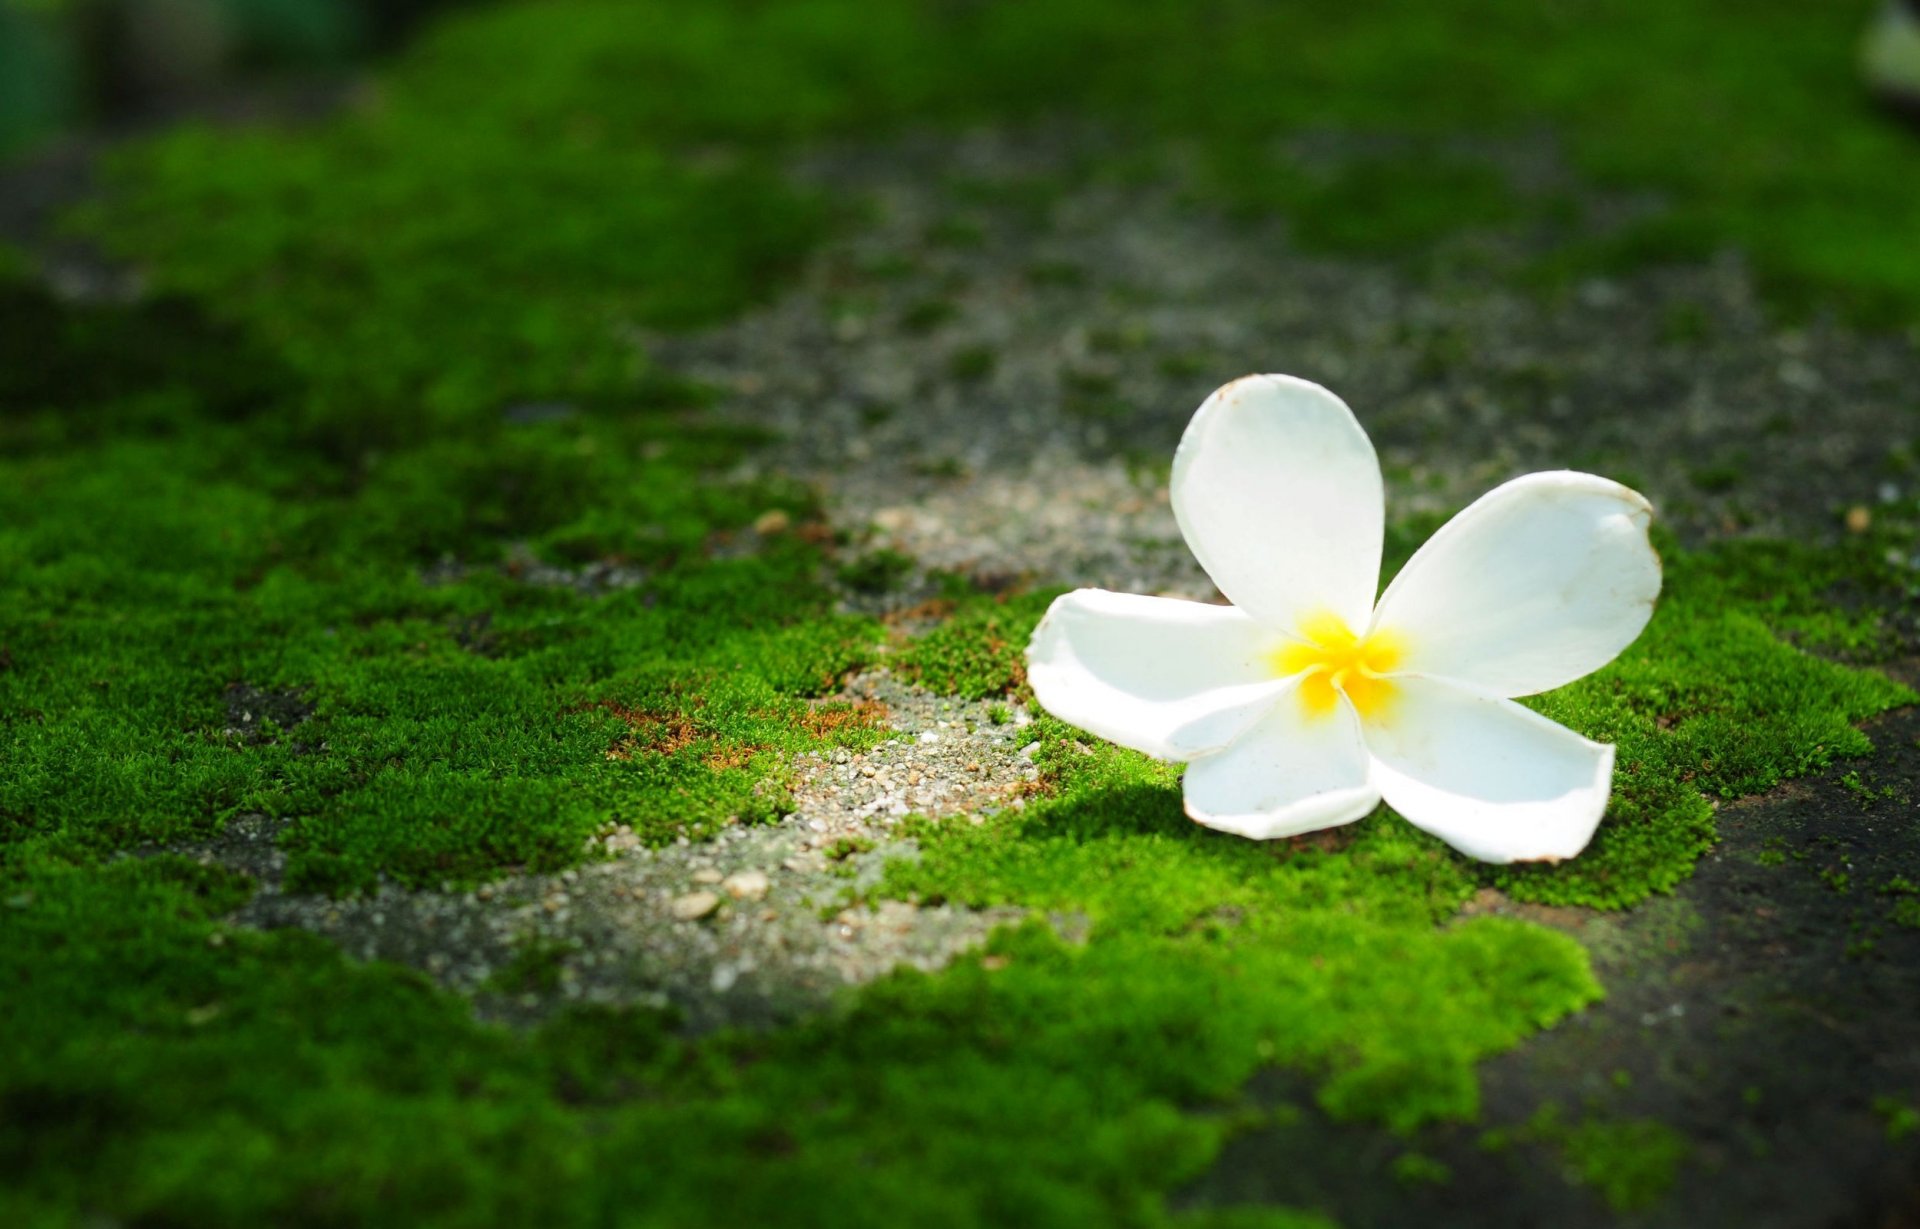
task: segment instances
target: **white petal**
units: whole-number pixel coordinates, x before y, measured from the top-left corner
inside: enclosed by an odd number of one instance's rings
[[[1083,588],[1056,599],[1035,631],[1028,649],[1028,680],[1042,706],[1054,716],[1117,743],[1165,759],[1185,759],[1226,745],[1264,712],[1286,686],[1266,662],[1276,636],[1233,607]]]
[[[1381,476],[1373,446],[1346,404],[1317,384],[1283,375],[1255,375],[1228,384],[1206,399],[1187,428],[1172,464],[1171,503],[1187,543],[1220,590],[1236,605],[1270,626],[1292,629],[1319,610],[1329,610],[1355,630],[1365,627],[1377,590],[1384,510]]]
[[[1354,712],[1343,699],[1332,713],[1310,715],[1300,701],[1298,675],[1264,717],[1225,750],[1198,758],[1189,765],[1183,782],[1186,814],[1203,825],[1254,839],[1275,839],[1348,823],[1367,815],[1381,798],[1369,780],[1369,761]]]
[[[1620,484],[1592,475],[1564,471],[1528,475],[1497,487],[1454,517],[1415,554],[1382,596],[1373,624],[1399,634],[1404,646],[1399,668],[1410,673],[1449,678],[1504,696],[1528,695],[1560,686],[1604,666],[1636,638],[1649,619],[1661,584],[1660,564],[1646,536],[1652,510],[1644,498]]]
[[[1591,741],[1510,700],[1472,692],[1440,680],[1396,676],[1394,696],[1377,717],[1365,723],[1363,737],[1373,757],[1372,779],[1389,805],[1411,822],[1471,856],[1494,863],[1573,857],[1585,847],[1600,819],[1609,797],[1615,748]]]

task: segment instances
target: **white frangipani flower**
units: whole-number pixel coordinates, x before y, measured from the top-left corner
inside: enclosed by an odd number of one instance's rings
[[[1186,813],[1204,825],[1263,840],[1356,821],[1383,799],[1411,822],[1471,856],[1493,862],[1568,858],[1587,845],[1608,800],[1614,753],[1512,700],[1560,686],[1604,666],[1636,638],[1649,619],[1660,587],[1660,566],[1647,538],[1651,507],[1638,493],[1602,477],[1567,471],[1530,474],[1495,488],[1441,527],[1376,600],[1384,524],[1383,481],[1371,442],[1345,403],[1320,386],[1284,375],[1257,375],[1223,386],[1198,409],[1177,450],[1170,483],[1173,509],[1187,543],[1232,607],[1083,588],[1056,600],[1028,646],[1029,680],[1040,703],[1058,718],[1161,759],[1189,761],[1184,781]]]

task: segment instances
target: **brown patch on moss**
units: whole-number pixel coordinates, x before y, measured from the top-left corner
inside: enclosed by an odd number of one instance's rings
[[[835,541],[835,531],[827,521],[815,519],[800,523],[791,530],[793,536],[806,543],[818,546],[832,546]]]
[[[1028,700],[1032,699],[1028,681],[1024,653],[1020,653],[1011,665],[1008,672],[1009,683],[1007,694]],[[1010,646],[1008,641],[996,636],[989,639],[988,644],[989,651],[997,656],[1006,652]]]
[[[765,748],[754,744],[720,744],[709,749],[703,757],[703,762],[708,768],[718,771],[744,768]]]
[[[1580,937],[1586,926],[1599,915],[1598,911],[1580,906],[1555,906],[1515,900],[1497,888],[1481,887],[1460,907],[1459,916],[1465,918],[1493,915],[1515,917],[1553,928]]]
[[[649,712],[613,701],[603,701],[593,706],[613,714],[627,724],[631,733],[617,741],[606,753],[608,759],[629,760],[636,751],[667,755],[683,751],[697,740],[698,732],[691,719],[680,713],[665,714]]]
[[[1289,837],[1271,844],[1270,848],[1276,855],[1310,851],[1317,851],[1323,853],[1335,853],[1345,849],[1351,842],[1354,836],[1344,827],[1337,827]]]
[[[861,700],[852,702],[837,700],[810,703],[807,711],[799,717],[799,723],[809,734],[823,738],[845,731],[880,727],[888,718],[891,712],[885,704],[876,700]]]
[[[882,621],[890,625],[913,624],[945,619],[953,614],[957,608],[957,602],[947,598],[933,598],[882,615]]]
[[[1023,799],[1050,796],[1058,792],[1058,780],[1053,774],[1044,773],[1032,779],[1024,779],[1014,784],[1005,792],[1010,799]]]

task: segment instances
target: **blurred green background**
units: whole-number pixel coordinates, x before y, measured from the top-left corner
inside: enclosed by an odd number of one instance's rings
[[[243,76],[336,68],[388,46],[443,0],[0,0],[0,155],[77,125],[128,117],[177,104]]]
[[[466,80],[493,82],[472,104],[495,120],[512,122],[535,157],[561,132],[579,142],[589,116],[602,154],[681,152],[703,142],[764,151],[797,139],[1070,114],[1200,145],[1217,196],[1251,211],[1285,209],[1308,245],[1359,251],[1415,247],[1458,227],[1532,217],[1564,222],[1567,200],[1524,192],[1457,158],[1392,155],[1317,174],[1274,155],[1276,135],[1319,128],[1414,137],[1551,133],[1592,186],[1658,191],[1670,207],[1603,233],[1572,233],[1563,259],[1574,269],[1637,266],[1743,248],[1782,305],[1833,302],[1856,321],[1908,324],[1920,313],[1920,169],[1911,133],[1873,110],[1858,74],[1859,39],[1875,6],[1868,2],[1585,0],[1435,4],[1143,0],[1123,6],[1077,0],[1008,4],[956,0],[634,3],[520,5],[490,25],[520,36],[489,41],[457,23],[402,60],[394,108],[438,123]],[[443,0],[0,0],[0,157],[80,124],[172,117],[240,84],[348,76],[357,64],[395,52]]]

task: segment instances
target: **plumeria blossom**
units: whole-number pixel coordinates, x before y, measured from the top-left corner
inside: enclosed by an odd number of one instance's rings
[[[1638,493],[1602,477],[1566,471],[1529,474],[1493,489],[1449,521],[1416,553],[1377,601],[1385,506],[1379,465],[1372,444],[1346,404],[1322,387],[1290,376],[1258,374],[1221,387],[1196,411],[1174,458],[1169,495],[1185,540],[1231,606],[1082,588],[1056,599],[1028,646],[1029,678],[1039,702],[1059,719],[1159,758],[1186,762],[1185,811],[1205,826],[1262,840],[1354,822],[1384,800],[1405,818],[1471,856],[1492,862],[1567,859],[1585,848],[1609,798],[1614,747],[1591,741],[1513,701],[1560,686],[1606,665],[1641,633],[1660,589],[1660,565],[1646,536],[1652,508]]]

